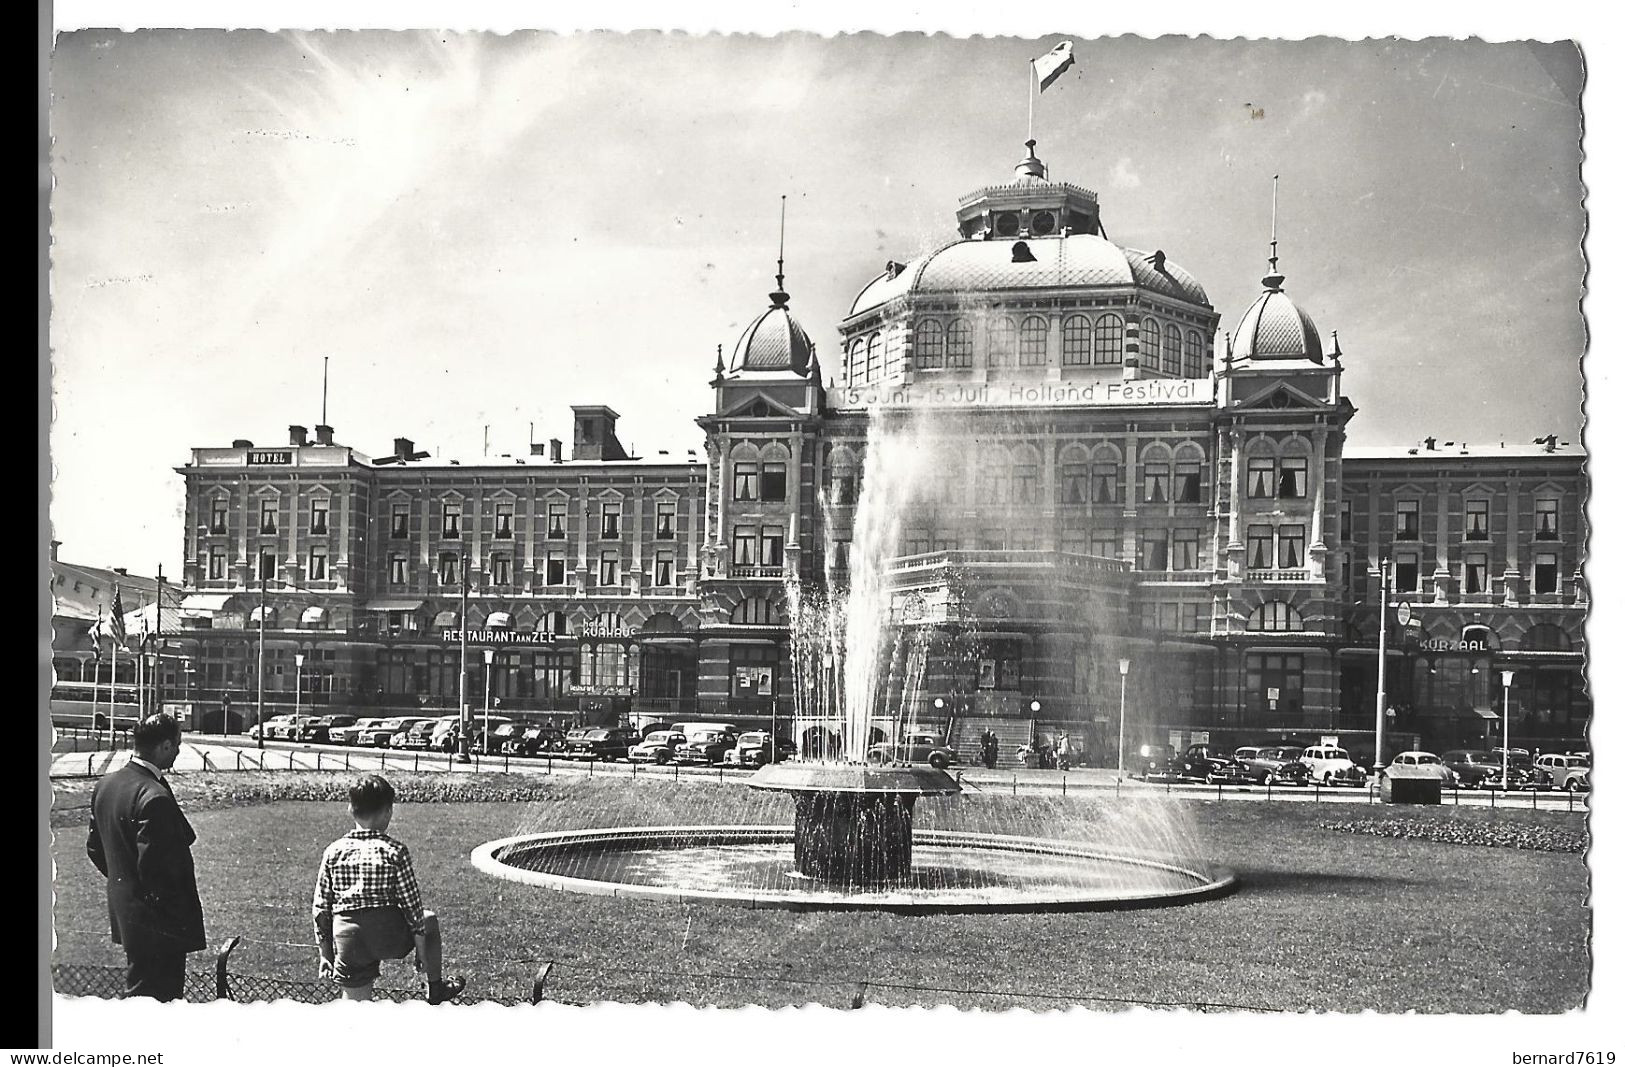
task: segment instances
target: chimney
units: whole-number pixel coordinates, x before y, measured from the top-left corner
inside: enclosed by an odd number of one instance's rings
[[[114,567],[113,570],[117,574],[128,577],[128,571],[126,567]]]
[[[532,441],[529,446],[529,454],[533,456],[543,456],[547,454],[548,444],[545,442]]]
[[[58,561],[58,552],[62,541],[54,539],[50,541],[50,560],[53,562]]]
[[[560,439],[554,438],[549,440],[548,444],[548,448],[551,461],[555,463],[563,463],[562,442]]]
[[[622,460],[629,458],[614,432],[619,415],[610,408],[602,405],[573,405],[574,421],[572,460]]]
[[[1427,450],[1432,451],[1436,449],[1437,439],[1433,437],[1428,437],[1424,439],[1424,444]]]
[[[296,447],[307,445],[307,428],[301,425],[290,425],[289,429],[290,445]]]
[[[414,449],[414,444],[412,440],[402,437],[397,437],[394,441],[394,455],[398,461],[403,463],[411,460]]]
[[[253,447],[253,442],[248,439],[234,439],[232,442],[232,448],[248,449]]]
[[[329,446],[333,445],[333,426],[319,424],[315,427],[316,439],[316,443],[319,445]]]

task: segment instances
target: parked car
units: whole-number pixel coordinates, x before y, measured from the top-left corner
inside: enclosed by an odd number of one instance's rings
[[[566,738],[564,756],[570,759],[599,760],[610,762],[626,758],[631,747],[639,741],[637,732],[628,728],[612,727],[598,727],[571,731]]]
[[[724,754],[723,763],[730,766],[755,767],[765,766],[770,762],[784,761],[792,756],[795,750],[794,742],[787,738],[780,737],[770,745],[768,731],[750,731],[739,736],[737,743]]]
[[[680,763],[699,763],[709,765],[721,762],[727,750],[736,744],[736,734],[719,729],[702,729],[685,734],[686,740],[675,748],[674,759]]]
[[[1453,786],[1459,784],[1457,774],[1447,766],[1437,754],[1418,750],[1411,750],[1396,754],[1389,763],[1388,771],[1391,776],[1419,778],[1435,777],[1445,786]]]
[[[939,735],[928,733],[912,733],[905,735],[902,743],[882,742],[871,746],[867,753],[867,762],[874,764],[894,762],[908,764],[924,763],[936,768],[942,769],[959,762],[956,751]]]
[[[524,727],[517,736],[505,742],[504,751],[519,755],[534,756],[563,751],[566,732],[553,726],[533,724]]]
[[[635,763],[649,762],[659,764],[666,764],[673,759],[677,747],[687,739],[684,734],[668,730],[657,730],[646,735],[642,741],[631,747],[628,753],[628,759]]]
[[[1590,759],[1588,754],[1543,754],[1534,760],[1535,766],[1551,776],[1551,788],[1573,792],[1590,790]]]
[[[1464,788],[1499,787],[1502,765],[1500,757],[1483,750],[1449,750],[1438,757],[1454,774],[1459,785]]]
[[[262,723],[257,723],[247,731],[247,735],[250,739],[259,740],[263,733],[265,738],[270,739],[276,736],[276,730],[293,718],[293,715],[284,714],[267,717]]]
[[[1317,745],[1305,747],[1299,757],[1309,770],[1309,779],[1325,786],[1349,785],[1360,786],[1366,784],[1367,770],[1354,764],[1347,750],[1337,746]]]
[[[1219,751],[1218,745],[1188,745],[1174,762],[1174,778],[1194,778],[1212,785],[1219,782],[1237,782],[1244,781],[1239,763]]]
[[[313,718],[313,716],[299,715],[288,715],[280,721],[273,721],[268,724],[266,739],[283,740],[293,740],[300,729]]]
[[[1140,748],[1135,761],[1129,764],[1129,773],[1131,777],[1135,775],[1137,769],[1138,776],[1147,781],[1154,779],[1168,779],[1172,775],[1177,754],[1172,746],[1160,744],[1143,744]]]
[[[411,749],[428,749],[431,737],[438,724],[438,719],[420,719],[392,736],[390,742],[391,747]]]
[[[1255,783],[1271,785],[1280,784],[1303,785],[1309,781],[1309,767],[1299,758],[1303,749],[1297,746],[1246,746],[1236,750],[1233,757],[1237,763],[1242,777]]]
[[[1512,789],[1551,789],[1551,776],[1546,769],[1537,767],[1529,750],[1525,748],[1511,748],[1505,750]],[[1489,754],[1493,763],[1499,766],[1502,760],[1503,748],[1492,748]]]
[[[373,747],[386,748],[391,746],[393,736],[408,729],[417,722],[426,721],[418,717],[393,717],[377,721],[377,725],[359,730],[356,735],[355,744],[360,747]]]
[[[313,743],[325,743],[331,740],[331,730],[336,727],[341,728],[354,725],[356,716],[343,714],[321,716],[307,720],[299,726],[294,736],[294,740]]]
[[[361,718],[348,725],[340,726],[329,726],[328,737],[330,743],[349,746],[355,745],[360,734],[363,730],[377,727],[383,720],[376,718]]]
[[[500,754],[509,751],[507,747],[510,741],[521,736],[525,727],[525,723],[513,722],[505,722],[491,725],[488,732],[479,720],[475,720],[475,728],[470,744],[470,750],[486,755]]]

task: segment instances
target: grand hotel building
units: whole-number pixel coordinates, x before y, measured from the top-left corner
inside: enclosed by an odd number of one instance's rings
[[[909,263],[891,263],[853,299],[829,374],[780,286],[715,371],[702,455],[629,457],[609,406],[575,407],[573,439],[478,463],[435,459],[404,437],[379,458],[335,441],[332,427],[291,427],[287,444],[196,448],[185,466],[185,598],[170,648],[185,662],[181,700],[253,712],[263,612],[268,711],[292,705],[296,671],[305,703],[363,713],[457,708],[460,632],[467,629],[469,703],[484,707],[485,679],[503,712],[590,722],[707,718],[759,724],[798,715],[804,745],[818,741],[814,694],[830,656],[792,632],[789,613],[845,582],[868,448],[887,434],[925,443],[934,461],[901,504],[897,544],[885,567],[895,623],[931,653],[909,700],[967,750],[988,725],[1004,737],[1006,758],[1036,731],[1064,728],[1099,760],[1114,760],[1120,705],[1131,744],[1208,738],[1222,744],[1332,735],[1369,754],[1375,716],[1382,560],[1393,561],[1386,700],[1398,742],[1441,748],[1500,734],[1501,670],[1513,670],[1511,734],[1529,747],[1582,747],[1590,709],[1584,678],[1585,457],[1566,441],[1469,447],[1430,439],[1408,448],[1354,449],[1345,442],[1357,408],[1342,392],[1343,353],[1292,300],[1273,258],[1258,297],[1226,336],[1201,284],[1159,250],[1123,248],[1106,237],[1095,192],[1049,178],[1031,143],[1013,178],[961,198],[954,241]]]

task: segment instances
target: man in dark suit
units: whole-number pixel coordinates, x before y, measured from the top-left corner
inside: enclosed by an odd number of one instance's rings
[[[143,719],[132,732],[134,755],[126,766],[100,779],[93,792],[87,854],[106,879],[112,941],[125,949],[127,960],[126,994],[168,1001],[183,997],[186,953],[206,948],[203,919],[190,847],[197,838],[162,775],[178,756],[181,734],[179,723],[166,712]]]

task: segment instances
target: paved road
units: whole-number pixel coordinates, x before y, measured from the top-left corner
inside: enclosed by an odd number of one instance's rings
[[[475,757],[470,764],[459,764],[450,754],[272,742],[261,748],[244,738],[188,734],[174,768],[178,771],[299,770],[549,774],[578,777],[659,778],[663,780],[745,782],[753,771],[718,767],[656,767],[511,757]],[[1052,770],[967,768],[954,771],[967,794],[1027,795],[1099,794],[1119,792],[1124,795],[1169,796],[1205,801],[1231,800],[1373,804],[1375,785],[1359,789],[1305,787],[1211,786],[1202,783],[1117,782],[1114,768],[1078,768],[1065,773]],[[50,772],[52,777],[96,777],[125,764],[129,750],[108,751],[104,742],[59,737]],[[1443,804],[1476,807],[1508,807],[1585,812],[1586,794],[1446,790]]]

